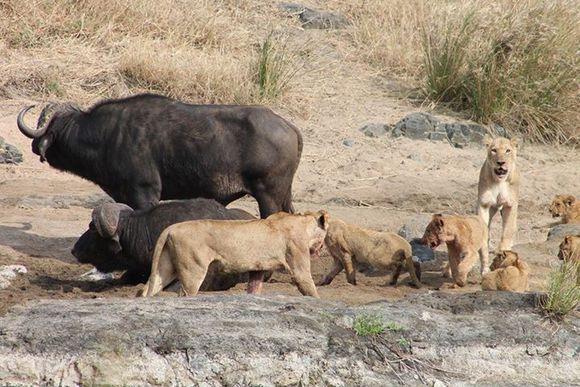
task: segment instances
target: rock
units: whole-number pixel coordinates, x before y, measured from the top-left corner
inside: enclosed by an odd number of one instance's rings
[[[446,384],[438,379],[435,379],[433,382],[432,387],[446,387]]]
[[[559,244],[563,240],[566,235],[580,235],[580,224],[560,224],[551,228],[548,233],[547,240],[552,241],[556,240]]]
[[[23,162],[23,156],[21,152],[14,146],[6,143],[2,137],[0,137],[0,164],[4,163],[5,164],[17,164]]]
[[[427,113],[420,112],[410,114],[402,119],[395,125],[395,129],[400,131],[407,137],[414,139],[423,139],[427,138],[427,133],[434,131],[438,121],[435,117]]]
[[[91,282],[106,281],[111,281],[115,279],[115,275],[112,273],[104,273],[99,271],[95,268],[94,268],[89,271],[79,276],[79,279],[82,280]]]
[[[403,130],[402,132],[401,128],[395,127],[391,132],[392,137],[396,138],[401,137],[404,135]]]
[[[344,139],[342,143],[343,143],[344,146],[351,147],[355,144],[355,141],[353,139],[347,138],[349,139]]]
[[[410,242],[412,249],[412,253],[414,260],[422,263],[423,262],[431,261],[435,259],[435,255],[432,249],[425,245],[421,243],[421,238],[413,238]]]
[[[420,155],[416,153],[414,153],[409,155],[408,154],[407,159],[409,159],[418,162],[422,162],[422,159]]]
[[[578,317],[573,315],[556,329],[536,311],[536,295],[504,292],[481,292],[466,294],[430,292],[391,301],[383,301],[357,307],[307,297],[231,295],[206,295],[180,298],[164,297],[145,299],[95,299],[43,300],[14,308],[0,320],[0,378],[5,385],[104,385],[202,385],[206,386],[239,385],[367,385],[382,386],[397,384],[397,377],[412,383],[419,372],[425,380],[443,379],[449,385],[472,383],[487,385],[534,385],[540,379],[544,385],[568,385],[580,378]],[[368,315],[405,327],[402,332],[386,332],[377,337],[359,337],[351,327],[358,315]],[[413,360],[413,367],[396,368],[397,376],[384,361],[400,361],[401,357]],[[543,356],[530,356],[525,352],[531,345]],[[403,346],[398,343],[403,339],[410,344]]]
[[[433,141],[448,141],[448,138],[446,133],[442,132],[431,132],[429,133],[428,134],[428,139],[432,140]]]
[[[25,266],[21,265],[4,265],[0,267],[0,289],[4,289],[11,285],[11,281],[9,281],[13,279],[19,274],[26,274],[27,270]]]
[[[408,241],[410,241],[416,238],[422,238],[422,237],[427,226],[430,222],[432,220],[432,216],[427,214],[418,214],[403,225],[398,231],[398,235],[404,238]]]
[[[280,9],[298,16],[304,28],[319,29],[338,29],[346,27],[350,22],[343,15],[334,12],[322,11],[316,10],[297,3],[282,3],[278,5]]]
[[[364,134],[369,137],[373,137],[375,138],[383,136],[391,129],[390,126],[385,124],[372,123],[366,125],[359,129]]]

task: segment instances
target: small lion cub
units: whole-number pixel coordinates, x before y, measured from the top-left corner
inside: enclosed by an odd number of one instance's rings
[[[558,258],[565,261],[580,261],[580,235],[567,235],[562,242],[559,247],[559,251]]]
[[[576,200],[575,196],[571,195],[556,195],[553,200],[549,208],[550,213],[554,217],[562,217],[562,224],[571,223],[580,223],[580,201]]]
[[[412,261],[412,250],[410,244],[403,238],[396,234],[388,232],[380,232],[353,226],[329,215],[327,233],[325,239],[325,243],[334,260],[333,266],[329,273],[319,282],[319,286],[328,285],[344,268],[346,272],[347,280],[351,285],[356,285],[356,263],[364,263],[378,269],[394,270],[389,284],[395,285],[402,270],[406,268],[415,286],[420,288],[420,263]]]
[[[487,228],[482,219],[477,216],[444,216],[441,214],[434,214],[432,220],[428,225],[422,239],[422,243],[434,249],[444,242],[446,243],[449,257],[449,263],[443,271],[443,277],[449,277],[449,270],[454,281],[453,287],[461,287],[465,286],[468,274],[477,260],[478,254],[481,262],[481,273],[484,274],[489,271],[488,264],[488,233]]]
[[[527,264],[520,258],[516,252],[507,250],[499,253],[495,257],[491,266],[491,271],[483,276],[481,285],[483,290],[500,290],[516,292],[525,292],[528,288],[528,283],[529,269]]]

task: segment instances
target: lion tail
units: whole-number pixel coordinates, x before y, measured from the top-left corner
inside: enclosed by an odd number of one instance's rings
[[[167,240],[169,235],[169,230],[165,229],[161,234],[158,239],[156,243],[152,260],[151,274],[141,293],[141,297],[149,297],[153,296],[162,290],[163,285],[162,284],[163,280],[162,279],[159,271],[160,261],[163,257],[165,251],[166,245]]]

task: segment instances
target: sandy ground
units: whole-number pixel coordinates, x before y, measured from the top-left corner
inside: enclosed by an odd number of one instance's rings
[[[313,100],[315,107],[306,115],[280,111],[302,129],[305,141],[304,153],[294,183],[295,204],[298,210],[325,209],[348,222],[375,229],[396,231],[404,224],[419,216],[436,212],[464,214],[474,210],[479,169],[486,154],[479,145],[457,150],[448,144],[389,137],[367,138],[357,130],[366,123],[377,122],[393,124],[410,112],[422,110],[406,101],[392,97],[390,86],[377,82],[373,75],[360,76],[336,64],[343,77],[329,78],[324,88],[327,92]],[[136,293],[137,287],[80,281],[78,277],[92,267],[78,264],[70,253],[71,247],[89,223],[91,209],[103,194],[98,187],[73,175],[59,172],[44,164],[30,151],[30,141],[19,133],[15,124],[18,110],[31,100],[0,101],[0,135],[24,152],[25,162],[17,166],[0,165],[0,264],[24,264],[29,274],[19,276],[7,290],[0,290],[0,315],[11,306],[39,298],[73,298],[128,297]],[[519,165],[522,175],[518,243],[544,242],[551,219],[546,206],[557,192],[580,195],[580,153],[574,150],[524,144],[519,154]],[[443,281],[437,271],[424,271],[424,288],[419,291],[408,286],[406,274],[397,287],[385,286],[385,276],[358,275],[359,286],[350,286],[341,273],[330,286],[319,288],[322,299],[343,301],[349,304],[362,304],[382,299],[402,297],[412,292],[426,292],[439,288]],[[557,264],[557,257],[527,249],[531,255],[524,257],[531,265],[531,290],[542,289],[549,269]],[[265,293],[299,294],[286,275],[277,273],[265,287]],[[331,258],[324,253],[321,259],[313,262],[313,273],[316,281],[330,268]],[[250,197],[231,204],[257,213],[257,206]],[[500,224],[496,218],[492,234],[492,247],[497,243]],[[473,283],[458,292],[471,292],[480,289],[474,274]],[[243,293],[244,285],[240,284],[227,293]],[[355,140],[351,148],[342,144],[345,138]]]

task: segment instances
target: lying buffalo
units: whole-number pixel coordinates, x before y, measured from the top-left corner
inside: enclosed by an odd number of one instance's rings
[[[194,199],[190,200],[164,202],[148,210],[134,211],[126,205],[116,203],[105,204],[95,209],[92,215],[93,219],[88,229],[78,240],[71,251],[80,263],[92,263],[99,271],[106,272],[121,270],[127,270],[123,277],[124,282],[133,283],[146,282],[150,274],[152,254],[158,237],[165,228],[173,224],[185,221],[201,219],[233,220],[256,219],[250,214],[240,209],[227,209],[216,201],[208,199]],[[219,267],[213,267],[202,287],[203,290],[221,290],[229,288],[237,283],[247,281],[249,276],[219,274]]]
[[[85,111],[73,104],[49,104],[41,111],[35,131],[24,123],[24,115],[32,106],[24,108],[19,114],[17,120],[18,127],[23,134],[32,139],[32,151],[53,167],[76,174],[97,184],[117,202],[124,203],[135,209],[146,209],[165,199],[212,198],[225,205],[247,194],[251,195],[258,201],[261,218],[282,210],[293,213],[291,190],[293,177],[298,165],[303,146],[301,134],[296,127],[267,108],[256,106],[193,105],[157,95],[145,94],[122,99],[104,101]]]

